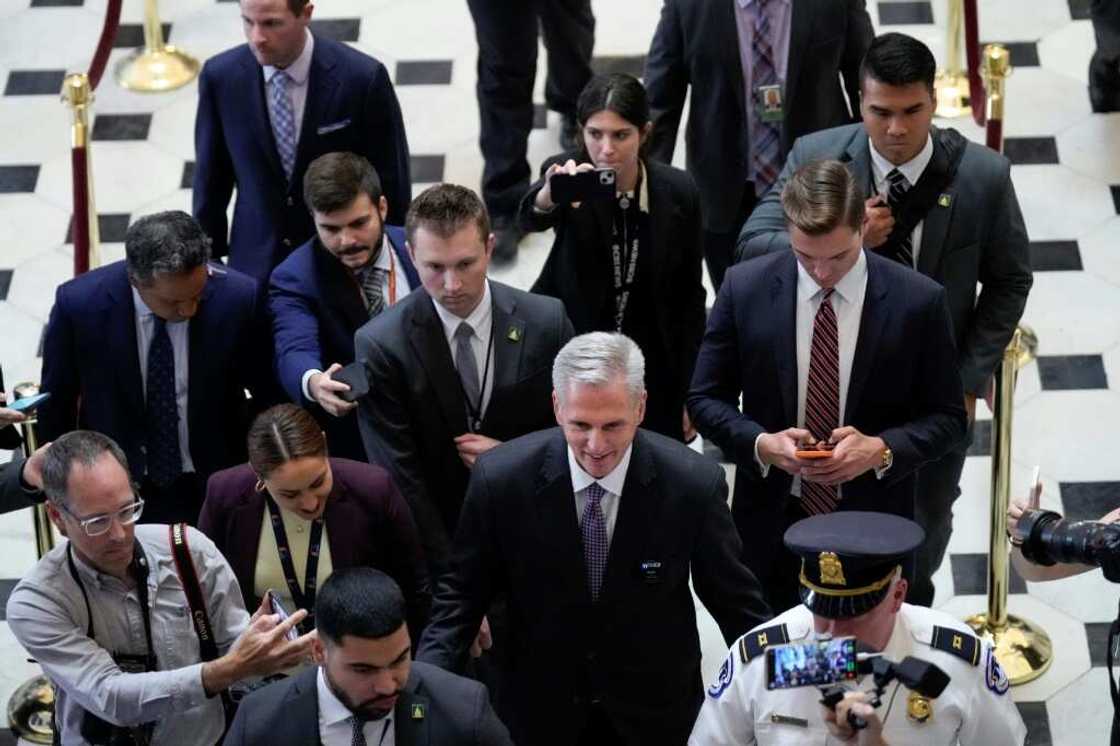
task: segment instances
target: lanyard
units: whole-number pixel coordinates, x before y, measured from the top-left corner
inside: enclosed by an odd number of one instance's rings
[[[396,263],[392,246],[388,246],[382,249],[389,252],[390,265],[388,281],[389,301],[390,306],[396,304]],[[388,239],[386,238],[384,243],[389,244]]]
[[[471,401],[462,385],[462,381],[459,377],[459,383],[468,412],[468,430],[472,433],[478,433],[482,430],[483,404],[489,374],[491,355],[494,344],[494,323],[492,318],[482,376],[477,405]]]
[[[154,671],[158,668],[152,638],[148,589],[149,566],[139,541],[134,539],[134,553],[133,560],[128,569],[135,583],[145,630],[147,671]],[[67,543],[67,560],[71,576],[81,591],[87,611],[87,637],[94,640],[95,634],[91,606],[86,589],[73,560],[72,544]]]
[[[266,495],[266,500],[281,564],[289,590],[296,607],[305,609],[309,614],[299,626],[300,632],[304,634],[314,628],[314,605],[316,593],[317,573],[323,527],[323,517],[315,519],[312,523],[305,572],[305,578],[302,591],[298,581],[279,507],[271,497]]]
[[[639,231],[635,228],[632,241],[629,236],[629,224],[628,215],[631,206],[628,199],[624,197],[626,205],[618,204],[612,234],[612,252],[614,288],[616,292],[615,299],[615,331],[621,332],[625,313],[636,271],[639,248]],[[621,222],[621,243],[619,239],[619,222]],[[641,189],[639,184],[635,189]],[[634,204],[634,210],[639,209]]]

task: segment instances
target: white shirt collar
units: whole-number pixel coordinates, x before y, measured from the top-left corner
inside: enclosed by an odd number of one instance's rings
[[[320,721],[324,726],[329,727],[350,720],[353,716],[351,710],[337,698],[326,682],[324,669],[320,666],[317,673],[317,691]],[[379,720],[379,722],[392,719],[394,713],[390,712],[386,717]]]
[[[877,181],[881,181],[889,173],[896,168],[905,176],[911,187],[915,185],[929,163],[933,154],[932,134],[927,134],[927,140],[925,145],[915,157],[903,164],[896,166],[876,150],[874,143],[869,140],[869,148],[873,164],[877,172]]]
[[[568,457],[572,484],[574,493],[579,493],[596,482],[608,492],[617,496],[621,496],[632,454],[632,442],[626,449],[621,460],[616,467],[603,478],[597,479],[588,474],[579,464],[572,448],[568,446]]]
[[[305,28],[305,43],[302,52],[287,68],[283,68],[295,85],[302,86],[307,82],[309,74],[314,44],[314,36]],[[274,66],[267,65],[262,67],[264,78],[266,83],[270,81],[274,74],[281,69]]]
[[[489,281],[487,278],[482,299],[469,316],[464,319],[447,310],[436,301],[434,297],[430,299],[445,329],[445,335],[449,340],[453,339],[456,331],[462,322],[467,322],[478,336],[485,342],[488,335],[484,339],[482,332],[488,330],[492,315],[492,305]]]
[[[758,2],[758,0],[737,0],[737,3],[740,8],[745,8],[749,6]],[[771,2],[781,2],[787,5],[790,3],[790,0],[771,0]]]
[[[154,315],[154,313],[145,303],[135,286],[130,286],[131,288],[135,310],[135,314],[137,318],[143,318],[147,316]]]
[[[867,273],[867,262],[865,250],[861,249],[857,262],[834,287],[835,292],[846,302],[854,302],[859,297],[859,293],[864,284]],[[798,273],[797,295],[799,302],[806,302],[813,298],[820,292],[821,288],[798,261],[797,263]]]

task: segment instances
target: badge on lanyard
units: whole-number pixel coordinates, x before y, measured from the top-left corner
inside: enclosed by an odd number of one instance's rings
[[[758,103],[760,119],[765,122],[780,122],[784,115],[784,109],[782,88],[780,84],[773,84],[769,85],[760,85],[755,88],[755,96]]]

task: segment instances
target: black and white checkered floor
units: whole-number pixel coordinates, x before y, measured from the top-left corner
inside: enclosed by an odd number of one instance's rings
[[[1120,395],[1108,385],[1120,376],[1120,115],[1091,115],[1086,90],[1086,66],[1094,43],[1085,0],[980,0],[981,39],[1009,43],[1016,70],[1008,83],[1007,150],[1030,235],[1036,279],[1024,320],[1040,337],[1039,361],[1022,372],[1016,397],[1013,489],[1022,494],[1034,464],[1040,464],[1045,484],[1043,503],[1074,518],[1099,517],[1120,502],[1120,464],[1114,455],[1114,422],[1120,422]],[[65,71],[85,70],[100,31],[106,0],[0,0],[0,235],[0,357],[8,383],[39,379],[39,343],[57,284],[71,276],[69,113],[57,97]],[[476,49],[466,3],[461,0],[323,0],[315,10],[315,31],[344,40],[381,59],[393,71],[413,151],[412,172],[418,188],[442,180],[477,186],[481,171],[474,86]],[[108,74],[97,91],[93,135],[95,187],[105,262],[123,257],[123,231],[132,217],[172,207],[189,211],[196,87],[159,95],[136,95],[119,88]],[[1054,665],[1042,678],[1012,691],[1031,729],[1032,744],[1102,744],[1111,714],[1103,649],[1119,592],[1096,572],[1056,584],[1028,584],[1012,579],[1010,609],[1047,629],[1056,647]],[[949,558],[938,574],[938,605],[957,616],[983,610],[988,528],[988,422],[982,422],[973,453],[966,466]],[[659,0],[597,0],[596,68],[639,72],[661,7]],[[3,604],[15,582],[35,561],[27,511],[0,517],[0,628],[0,703],[35,670],[3,624]],[[232,0],[166,0],[161,10],[169,41],[203,59],[242,41],[237,8]],[[940,58],[945,51],[946,2],[890,2],[869,5],[876,28],[906,31],[926,41]],[[529,286],[543,262],[550,238],[540,235],[525,240],[517,265],[494,276],[521,287]],[[540,106],[528,153],[533,166],[557,150],[558,119]],[[111,66],[141,41],[142,3],[127,0]],[[705,616],[700,622],[708,675],[723,657],[723,646],[713,622]],[[970,121],[946,121],[977,140],[983,135]]]

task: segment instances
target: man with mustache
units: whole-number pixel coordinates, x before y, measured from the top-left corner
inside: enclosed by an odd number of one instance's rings
[[[303,197],[315,225],[316,235],[297,249],[271,273],[269,296],[276,340],[276,366],[280,382],[292,401],[308,408],[322,424],[333,456],[362,460],[366,459],[353,412],[357,405],[342,398],[351,386],[332,378],[339,369],[355,360],[353,334],[367,321],[420,286],[420,281],[406,247],[403,228],[385,224],[390,210],[377,170],[363,157],[346,151],[324,154],[311,163],[304,177]]]
[[[318,743],[328,746],[411,746],[415,744],[438,744],[442,746],[512,746],[507,729],[492,711],[485,686],[424,663],[411,661],[411,641],[405,621],[405,599],[392,578],[373,568],[357,567],[334,572],[319,591],[315,607],[318,636],[312,650],[319,665],[255,693],[243,701],[224,743],[228,746],[300,746]]]

